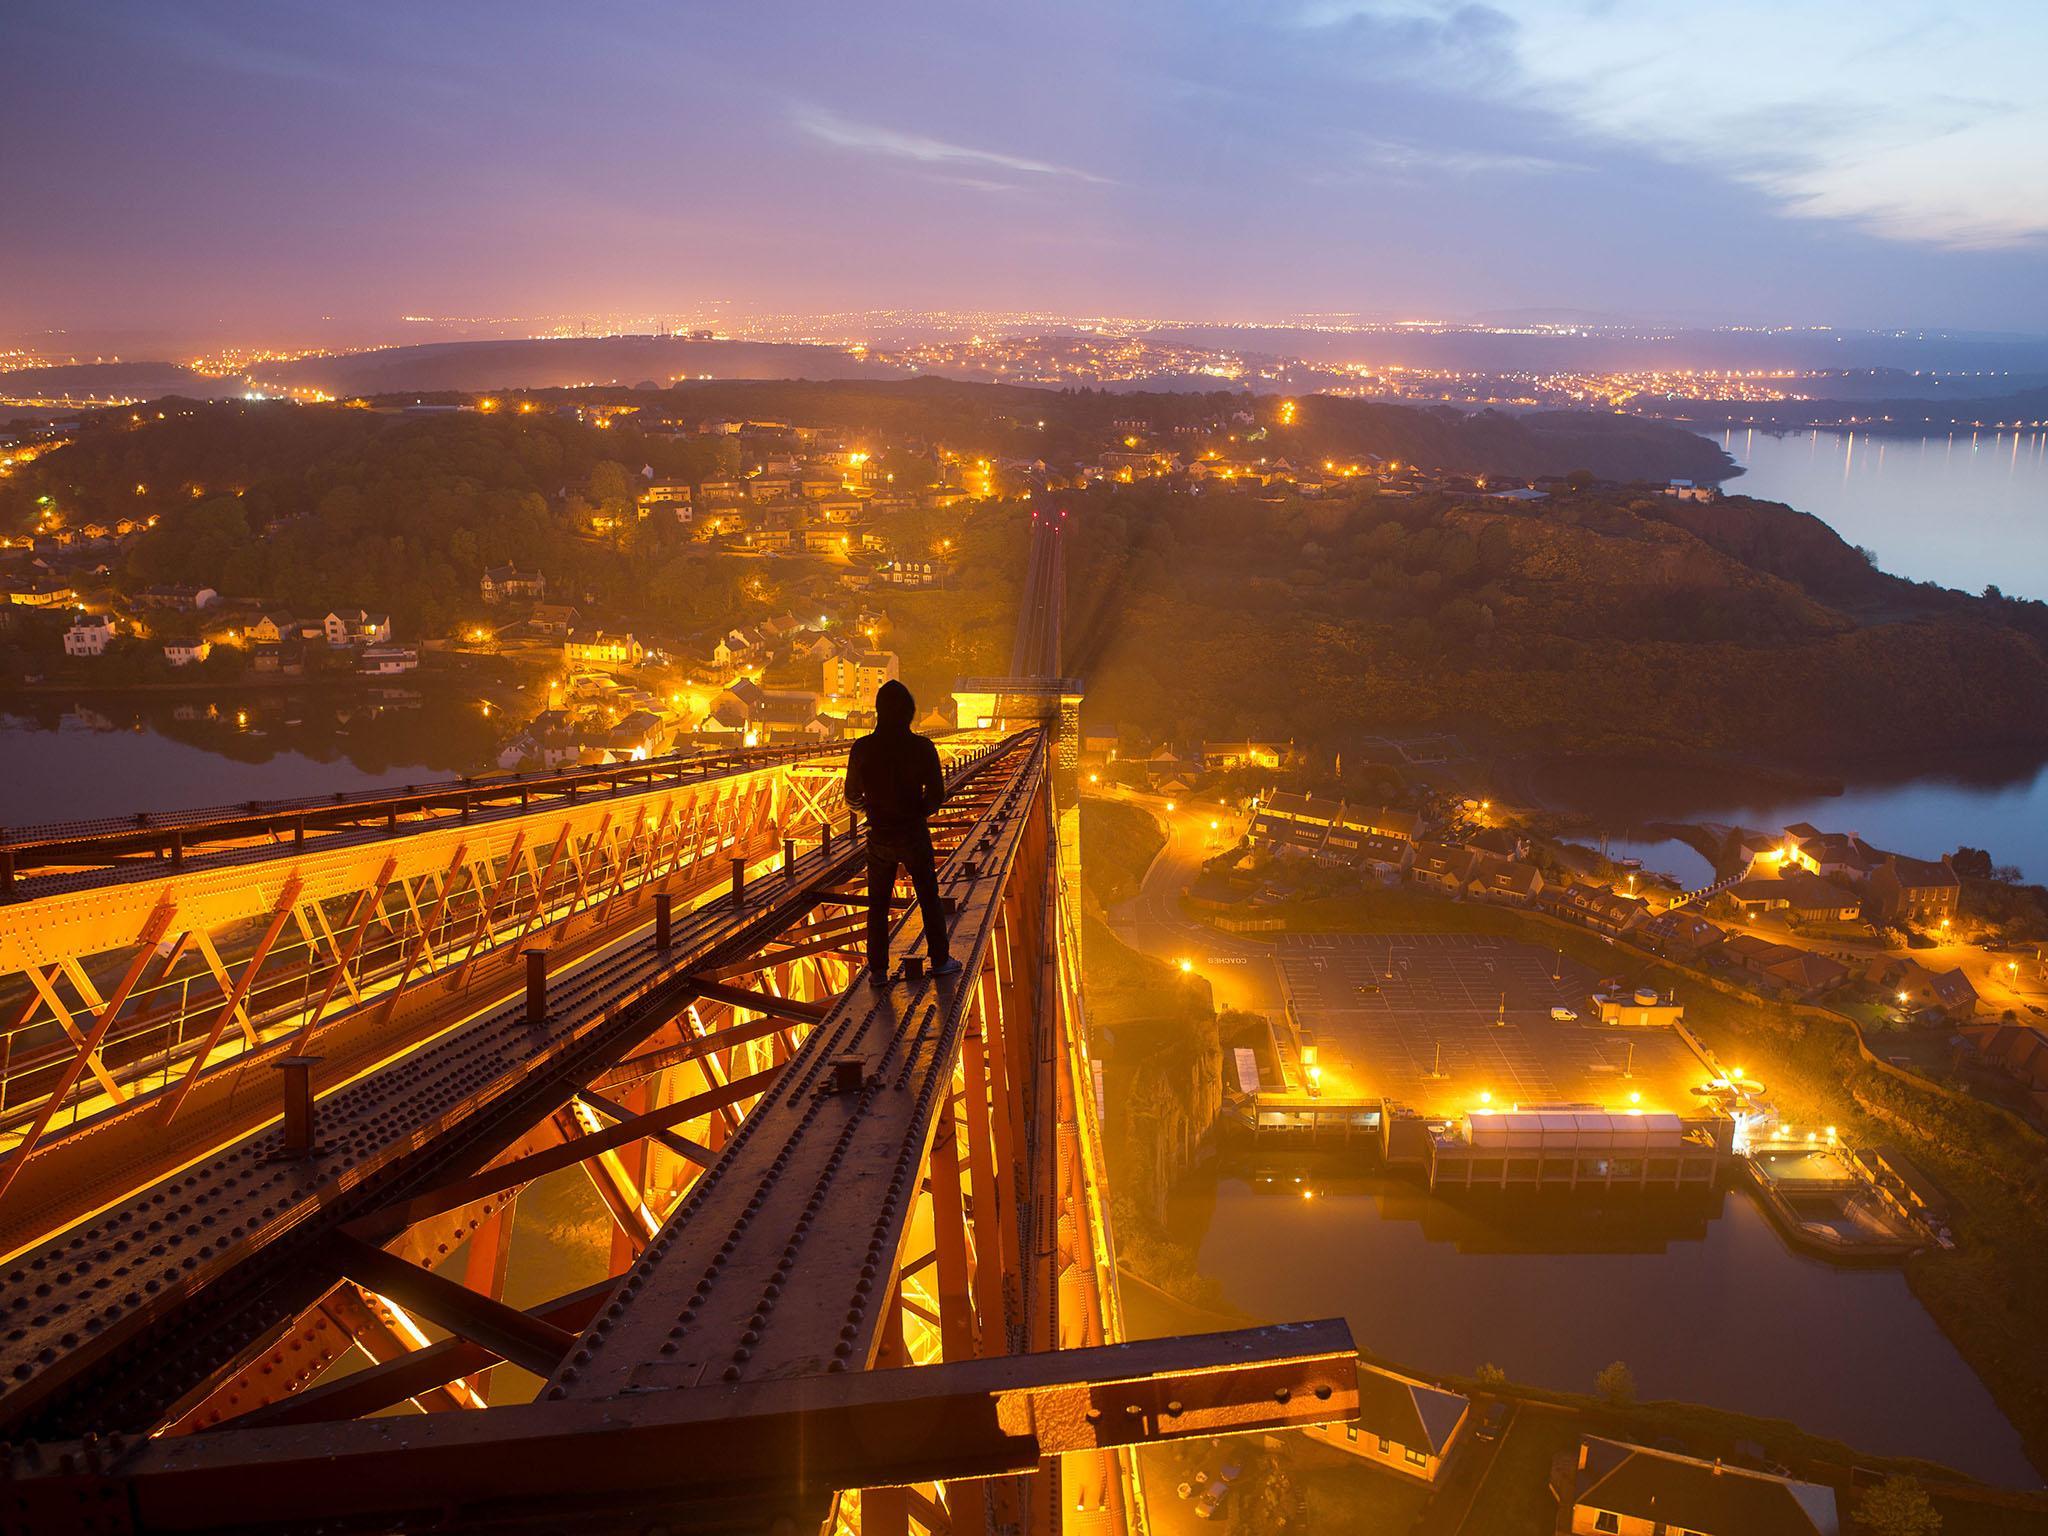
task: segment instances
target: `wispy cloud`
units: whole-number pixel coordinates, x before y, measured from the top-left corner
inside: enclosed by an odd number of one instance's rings
[[[1961,10],[1944,0],[1900,0],[1876,9],[1863,0],[1723,0],[1713,7],[1623,6],[1598,0],[1302,0],[1290,16],[1294,32],[1433,89],[1521,105],[1551,116],[1589,146],[1602,141],[1701,168],[1763,192],[1787,215],[1845,223],[1890,240],[1959,248],[2034,247],[2048,240],[2048,106],[2035,77],[2048,19],[2036,0],[1981,0]],[[1464,71],[1442,67],[1462,55],[1471,63]],[[1404,37],[1416,48],[1387,46]]]
[[[1583,165],[1544,156],[1436,145],[1421,145],[1396,139],[1366,139],[1363,144],[1364,157],[1373,165],[1395,173],[1433,172],[1460,175],[1503,173],[1523,175],[1564,173],[1585,170]]]
[[[1065,179],[1108,186],[1110,179],[1076,168],[1029,157],[969,146],[873,124],[854,121],[826,109],[807,105],[796,108],[791,119],[800,131],[835,148],[934,167],[960,167],[1007,171],[1022,176]],[[1003,185],[984,178],[968,178],[969,184],[988,189]]]

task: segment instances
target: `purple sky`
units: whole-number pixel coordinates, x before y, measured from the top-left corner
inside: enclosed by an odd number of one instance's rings
[[[1455,7],[1422,0],[1035,0],[1027,5],[564,3],[98,3],[11,8],[0,53],[0,142],[9,146],[7,214],[0,225],[0,334],[154,328],[182,341],[404,334],[397,318],[651,311],[975,307],[1178,318],[1270,318],[1327,310],[1421,319],[1551,306],[1639,318],[2048,330],[2048,98],[2029,77],[2048,40],[2048,12],[2021,0],[1979,0],[1962,19],[1918,0],[1624,6],[1604,0],[1511,0]]]

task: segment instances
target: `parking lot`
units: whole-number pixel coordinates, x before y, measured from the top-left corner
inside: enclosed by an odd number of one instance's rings
[[[1325,1095],[1389,1097],[1429,1114],[1456,1114],[1477,1107],[1486,1093],[1495,1109],[1534,1103],[1583,1102],[1626,1108],[1639,1093],[1641,1108],[1691,1111],[1703,1067],[1672,1030],[1602,1026],[1590,994],[1598,976],[1559,954],[1490,935],[1290,935],[1278,945],[1278,961],[1300,1023],[1316,1037]],[[1577,1021],[1553,1020],[1553,1007],[1571,1008]]]

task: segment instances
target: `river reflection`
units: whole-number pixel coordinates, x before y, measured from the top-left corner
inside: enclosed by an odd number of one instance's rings
[[[299,689],[281,687],[205,694],[106,694],[67,699],[19,698],[0,703],[0,824],[10,826],[447,779],[492,767],[498,723],[475,698],[394,687]]]
[[[1928,1457],[1977,1477],[2016,1486],[2040,1486],[2016,1432],[1894,1269],[1842,1269],[1790,1252],[1749,1197],[1735,1192],[1666,1216],[1638,1206],[1599,1228],[1582,1212],[1539,1232],[1524,1214],[1436,1200],[1405,1179],[1374,1177],[1301,1185],[1198,1174],[1182,1182],[1169,1204],[1169,1224],[1238,1309],[1273,1320],[1345,1314],[1362,1346],[1424,1370],[1469,1373],[1487,1361],[1530,1383],[1588,1392],[1596,1372],[1615,1359],[1627,1361],[1645,1398],[1677,1398],[1784,1419],[1873,1452]]]

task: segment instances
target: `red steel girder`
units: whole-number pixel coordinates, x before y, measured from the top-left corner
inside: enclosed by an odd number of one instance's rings
[[[1044,1457],[1205,1435],[1276,1429],[1356,1417],[1358,1359],[1347,1325],[1335,1320],[1086,1349],[673,1390],[639,1391],[592,1401],[558,1400],[465,1413],[222,1430],[170,1440],[115,1438],[10,1452],[0,1533],[79,1530],[81,1511],[118,1513],[119,1529],[142,1536],[187,1532],[289,1532],[352,1526],[429,1525],[441,1530],[617,1531],[625,1520],[660,1521],[675,1530],[816,1529],[837,1489],[981,1478],[1036,1470]]]

